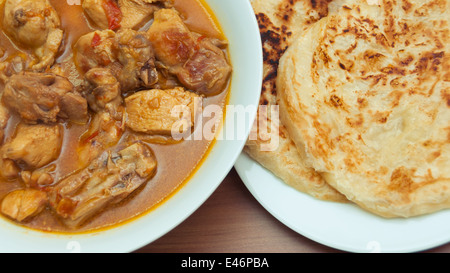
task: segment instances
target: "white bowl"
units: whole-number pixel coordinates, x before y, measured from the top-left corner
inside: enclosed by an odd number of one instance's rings
[[[229,42],[229,49],[234,71],[232,80],[231,93],[229,104],[246,106],[245,117],[238,117],[239,120],[246,119],[244,124],[230,121],[236,120],[236,115],[226,114],[223,131],[240,129],[241,135],[233,140],[218,140],[197,172],[186,184],[169,199],[147,214],[127,223],[113,228],[91,233],[70,235],[46,233],[27,229],[0,218],[0,252],[8,253],[27,252],[64,252],[103,252],[130,252],[138,249],[150,243],[164,235],[182,222],[204,203],[220,184],[231,169],[241,152],[246,140],[255,116],[260,94],[262,78],[262,54],[261,43],[258,26],[250,3],[246,0],[205,0],[215,14]],[[242,125],[244,128],[235,128]]]

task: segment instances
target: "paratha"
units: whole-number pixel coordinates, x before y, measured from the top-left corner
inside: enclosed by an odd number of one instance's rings
[[[279,59],[290,44],[295,36],[301,33],[311,25],[328,14],[328,5],[331,0],[321,0],[317,1],[309,0],[296,1],[282,0],[253,0],[252,4],[259,23],[263,45],[264,57],[264,79],[260,103],[261,106],[267,106],[267,111],[258,111],[258,118],[253,127],[252,133],[244,149],[247,154],[289,185],[298,190],[322,200],[341,202],[347,202],[345,197],[327,184],[319,174],[305,164],[301,154],[297,150],[283,125],[278,122],[278,109],[271,106],[276,106],[276,79]]]
[[[336,12],[327,16],[296,38],[281,59],[278,72],[277,91],[281,119],[299,150],[305,152],[307,164],[322,174],[326,181],[350,200],[367,210],[384,217],[410,217],[434,212],[450,207],[450,8],[449,0],[380,0],[377,5],[358,0],[349,0]]]

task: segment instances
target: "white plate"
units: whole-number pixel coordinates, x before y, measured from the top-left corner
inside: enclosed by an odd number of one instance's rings
[[[208,155],[207,159],[196,173],[175,195],[151,212],[133,221],[115,228],[88,234],[69,235],[44,233],[27,229],[11,223],[0,217],[0,252],[14,253],[19,252],[103,252],[130,252],[140,248],[152,242],[167,233],[191,215],[214,191],[228,174],[242,150],[255,116],[260,94],[262,79],[262,55],[261,42],[257,22],[250,4],[247,0],[205,0],[216,15],[228,40],[231,59],[234,68],[232,82],[230,100],[230,105],[254,106],[246,109],[247,120],[243,128],[241,123],[227,122],[237,117],[227,113],[223,131],[240,129],[241,137],[234,140],[217,141]]]
[[[416,252],[432,248],[450,242],[450,210],[443,211],[429,215],[407,219],[384,219],[369,213],[352,204],[340,204],[317,200],[288,186],[267,170],[243,153],[236,162],[235,168],[249,190],[260,203],[277,219],[296,232],[310,239],[327,246],[344,251],[355,252]]]

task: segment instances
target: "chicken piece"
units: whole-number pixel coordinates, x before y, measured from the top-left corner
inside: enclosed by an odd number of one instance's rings
[[[4,160],[0,159],[0,171],[1,175],[5,178],[10,179],[16,178],[20,170],[14,162],[10,160]],[[5,132],[8,122],[10,118],[10,114],[7,108],[1,103],[0,104],[0,143],[2,143],[4,139]]]
[[[3,214],[17,221],[22,222],[29,219],[34,216],[40,213],[46,206],[48,202],[48,198],[46,193],[42,191],[34,189],[29,189],[27,188],[13,191],[6,195],[1,204],[1,208],[0,209]]]
[[[10,114],[8,109],[0,102],[0,143],[4,142],[3,141],[6,127],[10,118]]]
[[[115,32],[108,30],[104,30],[102,31],[95,31],[84,35],[80,37],[74,46],[74,60],[76,65],[80,71],[84,74],[88,72],[91,68],[106,67],[116,61],[115,47]]]
[[[100,112],[106,108],[107,104],[113,104],[113,107],[119,107],[122,103],[122,99],[121,94],[120,85],[116,78],[109,69],[105,68],[93,68],[86,73],[85,78],[89,86],[85,88],[89,91],[86,97],[89,104],[90,108],[96,112]]]
[[[82,3],[82,7],[84,11],[92,23],[97,27],[101,29],[108,29],[109,27],[109,21],[104,6],[107,2],[108,1],[102,0],[84,0]],[[115,1],[110,1],[115,5],[116,5]]]
[[[149,88],[158,81],[158,76],[154,62],[155,58],[151,44],[146,38],[145,33],[128,29],[118,30],[117,34],[111,30],[97,31],[85,35],[80,38],[75,45],[74,49],[75,53],[75,63],[83,75],[93,68],[109,68],[121,85],[121,91],[125,92],[141,88]]]
[[[17,42],[24,46],[27,46],[33,48],[37,48],[45,44],[48,33],[52,28],[59,27],[60,21],[50,3],[46,0],[5,0],[3,25],[5,32]]]
[[[208,96],[217,94],[223,91],[231,74],[232,70],[224,52],[210,39],[190,31],[176,12],[171,9],[161,9],[155,13],[155,19],[147,33],[150,40],[153,46],[157,60],[161,61],[167,68],[169,72],[177,76],[178,79],[185,87],[194,91]]]
[[[43,189],[54,184],[55,179],[54,177],[56,172],[57,166],[56,164],[50,164],[44,167],[34,170],[22,170],[20,173],[20,177],[22,181],[23,181],[27,188]]]
[[[33,171],[21,171],[20,176],[25,185],[30,188],[34,188],[38,189],[47,187],[52,185],[54,181],[54,178],[51,172],[47,171],[50,169],[54,169],[56,165],[50,165],[50,166],[40,169]]]
[[[92,68],[85,76],[87,84],[85,88],[87,93],[86,96],[90,106],[96,113],[92,119],[89,129],[83,135],[80,140],[78,147],[78,154],[80,165],[83,167],[101,154],[104,150],[117,144],[119,141],[124,131],[124,111],[123,100],[120,91],[120,85],[115,77],[108,68]]]
[[[61,44],[63,37],[63,31],[60,27],[60,20],[55,10],[48,0],[6,0],[4,8],[3,27],[8,36],[20,46],[33,50],[38,59],[30,68],[35,71],[42,70],[52,65]]]
[[[46,43],[42,46],[36,49],[35,53],[39,59],[38,63],[31,65],[30,69],[34,71],[44,71],[49,68],[54,64],[56,55],[57,55],[63,39],[64,33],[61,29],[56,29],[56,30],[49,32]]]
[[[134,31],[130,29],[124,29],[117,32],[116,38],[118,46],[118,53],[117,58],[122,67],[117,73],[118,80],[121,84],[121,88],[125,91],[134,90],[138,88],[149,88],[158,82],[158,73],[156,69],[155,62],[154,52],[150,42],[146,37],[144,33]]]
[[[56,122],[58,118],[66,118],[72,121],[82,123],[87,121],[87,103],[85,99],[73,91],[74,88],[68,79],[51,73],[44,73],[24,72],[12,76],[6,84],[4,90],[2,100],[5,106],[11,110],[17,112],[27,123],[36,123],[40,121],[47,123]]]
[[[173,3],[173,0],[118,0],[118,3],[123,16],[121,23],[122,28],[137,29],[141,27],[153,17],[154,12],[163,7],[166,8],[171,7]]]
[[[124,131],[125,124],[122,119],[115,119],[114,116],[119,116],[123,118],[123,107],[121,107],[115,110],[118,112],[114,115],[107,109],[94,115],[89,128],[86,133],[84,133],[80,140],[77,150],[78,156],[78,160],[80,167],[83,167],[101,154],[105,150],[117,144],[121,138]]]
[[[95,26],[101,29],[106,29],[117,30],[121,28],[137,29],[142,26],[151,19],[154,12],[161,7],[170,7],[172,4],[172,0],[84,0],[82,6],[84,10]]]
[[[50,189],[49,190],[50,203],[56,212],[69,227],[76,227],[82,225],[87,219],[103,210],[106,206],[118,203],[123,200],[146,182],[154,175],[157,165],[156,160],[152,152],[148,147],[141,143],[136,143],[117,152],[107,151],[103,153],[88,166],[79,172],[69,176]]]
[[[146,91],[141,91],[134,94],[125,99],[125,106],[127,115],[126,126],[134,131],[148,134],[169,135],[183,133],[194,126],[195,116],[199,103],[196,99],[200,99],[201,97],[191,92],[187,92],[181,87],[168,90],[155,89]]]
[[[200,43],[199,49],[194,54],[184,65],[173,68],[173,73],[177,75],[179,81],[187,88],[208,96],[211,95],[215,95],[223,91],[227,84],[232,71],[231,67],[228,63],[226,58],[222,50],[213,44],[210,40],[205,38]]]
[[[118,5],[117,0],[83,0],[82,7],[95,26],[101,29],[105,29],[116,30],[120,28],[122,19],[123,18],[122,13]]]
[[[171,9],[162,9],[155,13],[155,14],[153,23],[147,32],[149,39],[154,47],[156,58],[165,65],[171,67],[181,65],[188,61],[190,57],[195,53],[198,44],[194,35],[188,28],[177,13],[177,12]]]
[[[58,158],[61,148],[63,137],[62,129],[60,125],[53,125],[39,124],[33,125],[22,123],[17,126],[14,136],[5,143],[0,150],[1,156],[3,160],[11,160],[20,165],[25,165],[26,168],[36,169],[46,165]]]
[[[18,178],[21,170],[17,164],[12,160],[10,159],[6,159],[0,158],[0,172],[2,177],[8,179],[8,180],[12,180]]]
[[[27,58],[25,54],[18,54],[18,55],[12,58],[12,59],[8,61],[0,62],[0,83],[4,84],[9,80],[11,76],[19,73],[25,70],[26,66],[26,58]]]
[[[58,117],[77,123],[81,124],[85,124],[88,119],[87,109],[88,107],[86,99],[77,92],[73,91],[74,92],[69,92],[63,95],[60,99],[60,106],[61,110],[59,113]]]

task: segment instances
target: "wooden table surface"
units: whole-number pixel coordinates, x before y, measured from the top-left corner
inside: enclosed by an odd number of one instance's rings
[[[180,225],[156,241],[136,251],[136,253],[336,253],[343,252],[315,242],[295,232],[280,222],[262,207],[247,189],[235,170],[233,169],[216,191],[202,206]],[[425,251],[436,253],[450,253],[450,244]]]

